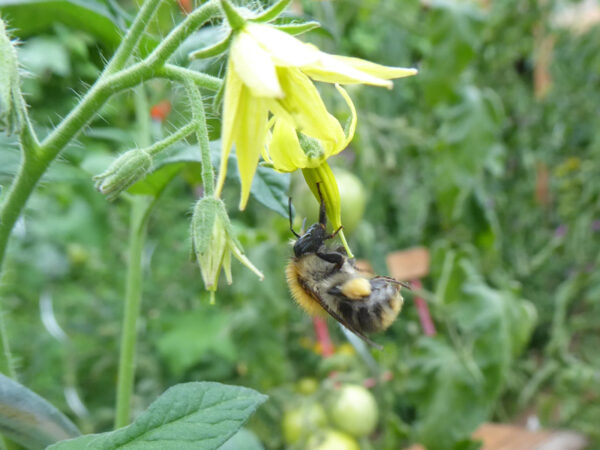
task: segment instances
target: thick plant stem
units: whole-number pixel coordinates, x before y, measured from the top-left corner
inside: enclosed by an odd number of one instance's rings
[[[29,197],[45,168],[40,162],[34,161],[32,158],[26,157],[13,183],[10,187],[7,193],[4,201],[0,207],[0,269],[2,268],[9,237],[13,227],[19,216],[25,203]]]
[[[118,375],[115,429],[120,428],[129,424],[135,371],[135,352],[137,336],[137,321],[140,313],[142,282],[142,257],[147,225],[148,213],[153,204],[147,197],[133,196],[130,217],[129,252],[124,314],[120,351],[119,370]]]

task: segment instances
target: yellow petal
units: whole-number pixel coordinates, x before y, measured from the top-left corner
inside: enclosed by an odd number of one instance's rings
[[[281,98],[283,94],[275,69],[275,66],[271,57],[247,31],[243,30],[237,33],[233,40],[230,51],[230,59],[237,74],[243,82],[250,90],[253,95],[258,97]]]
[[[248,94],[246,89],[242,89],[243,85],[235,70],[231,58],[228,64],[225,85],[223,118],[221,134],[221,158],[216,190],[217,197],[220,197],[226,176],[228,160],[232,145],[235,139],[236,131],[238,129],[237,120],[239,113],[240,105],[248,100],[247,96]]]
[[[335,55],[332,55],[333,58],[356,69],[379,78],[386,79],[393,79],[416,75],[419,71],[414,68],[407,68],[387,66],[374,63],[370,61],[358,58]]]
[[[281,172],[292,172],[300,168],[307,167],[307,158],[300,145],[294,125],[285,120],[280,119],[275,122],[272,138],[268,149],[269,155],[273,163],[275,169]]]
[[[261,150],[261,155],[264,161],[272,165],[273,163],[270,157],[267,149],[270,147],[272,140],[272,134],[270,130],[273,128],[275,121],[275,116],[272,116],[269,120],[267,126],[268,131],[267,134],[265,146]],[[269,102],[267,102],[267,109],[269,106]]]
[[[301,66],[314,63],[319,60],[319,50],[312,46],[307,45],[301,41],[285,32],[279,30],[271,26],[252,23],[248,23],[245,30],[255,39],[260,46],[274,58],[277,65],[286,66]]]
[[[331,154],[334,155],[340,152],[347,147],[352,140],[354,136],[356,128],[357,122],[357,115],[355,107],[350,97],[346,91],[340,85],[336,84],[335,86],[338,91],[342,96],[346,102],[351,112],[351,120],[347,135],[343,145],[342,145]]]
[[[236,144],[236,153],[241,183],[241,195],[239,207],[241,211],[244,209],[247,203],[253,179],[258,162],[259,156],[265,144],[268,130],[267,126],[268,116],[267,102],[263,99],[249,96],[249,100],[240,104],[238,113],[240,117],[235,144]],[[249,89],[243,86],[242,90]]]
[[[389,79],[399,78],[417,74],[416,69],[411,69],[391,67],[376,64],[365,60],[321,53],[321,57],[318,63],[302,67],[302,71],[314,80],[331,83],[350,84],[366,84],[389,88],[393,86]]]
[[[340,145],[345,139],[343,130],[337,119],[328,112],[316,88],[310,79],[297,69],[278,67],[277,72],[285,95],[283,99],[277,101],[292,117],[296,127],[299,131],[323,141],[330,141]]]

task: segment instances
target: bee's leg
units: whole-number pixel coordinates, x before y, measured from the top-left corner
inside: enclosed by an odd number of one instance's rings
[[[343,226],[340,226],[338,229],[331,234],[325,237],[325,239],[331,239],[335,237],[343,228]]]
[[[293,234],[298,238],[301,236],[293,229],[292,212],[292,201],[291,197],[289,197],[288,204],[289,219],[290,229]]]
[[[342,266],[346,258],[343,254],[336,252],[326,252],[328,253],[317,252],[316,255],[320,258],[330,263],[335,264],[335,270],[339,270]]]

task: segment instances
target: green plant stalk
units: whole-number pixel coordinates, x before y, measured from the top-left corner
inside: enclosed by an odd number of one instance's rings
[[[152,17],[160,5],[165,0],[147,0],[140,9],[135,19],[122,42],[119,46],[113,57],[103,72],[106,74],[112,73],[123,68],[134,50],[138,44]]]
[[[0,309],[0,345],[2,349],[2,353],[5,357],[0,360],[0,371],[5,374],[14,379],[16,379],[17,375],[9,341],[6,336],[8,336],[4,319],[4,311]]]
[[[131,400],[135,382],[135,353],[137,338],[137,323],[141,308],[142,290],[142,265],[143,249],[147,228],[147,221],[154,202],[149,203],[147,197],[131,196],[129,247],[129,255],[127,263],[127,280],[126,287],[118,372],[115,423],[115,429],[125,426],[129,423],[130,418]],[[138,86],[134,92],[137,129],[137,136],[143,147],[150,143],[150,123],[148,115],[149,107],[146,94],[143,86]]]
[[[190,100],[193,119],[196,125],[196,134],[201,153],[202,170],[201,174],[205,196],[213,196],[215,191],[213,167],[210,158],[210,153],[208,132],[206,122],[206,116],[201,95],[194,83],[192,79],[186,79],[185,84],[186,90]]]
[[[147,227],[148,214],[154,203],[146,197],[132,196],[131,204],[127,276],[123,326],[122,330],[117,387],[117,398],[115,422],[115,429],[120,428],[129,424],[135,369],[135,352],[137,332],[137,321],[140,312],[142,288],[142,257]]]
[[[177,142],[183,139],[195,131],[196,127],[196,123],[190,122],[179,129],[174,133],[161,140],[142,150],[149,154],[151,156],[156,156],[165,149]]]

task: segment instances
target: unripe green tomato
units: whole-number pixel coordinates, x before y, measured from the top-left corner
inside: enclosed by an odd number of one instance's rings
[[[333,168],[333,172],[337,181],[341,199],[342,222],[345,233],[351,233],[359,224],[363,217],[366,205],[367,198],[364,186],[358,177],[345,169]],[[300,179],[293,193],[293,201],[294,205],[297,209],[297,214],[302,218],[306,217],[308,226],[318,221],[319,204],[302,178]]]
[[[296,383],[296,389],[300,394],[308,395],[312,394],[317,391],[319,387],[319,383],[317,379],[310,377],[305,377],[301,379]]]
[[[285,443],[292,444],[299,441],[303,436],[307,436],[326,426],[327,422],[327,416],[322,406],[317,403],[307,403],[293,409],[287,410],[284,414],[282,421],[282,430]]]
[[[72,266],[83,266],[88,262],[89,258],[89,252],[85,247],[80,244],[76,243],[69,243],[66,250],[68,259]]]
[[[346,384],[342,387],[331,405],[330,416],[334,424],[341,430],[358,437],[369,435],[375,430],[378,420],[378,413],[377,404],[373,395],[365,388],[359,385]]]
[[[314,436],[309,440],[307,448],[309,450],[360,450],[359,445],[353,437],[339,431],[329,429],[324,431],[324,432]]]

